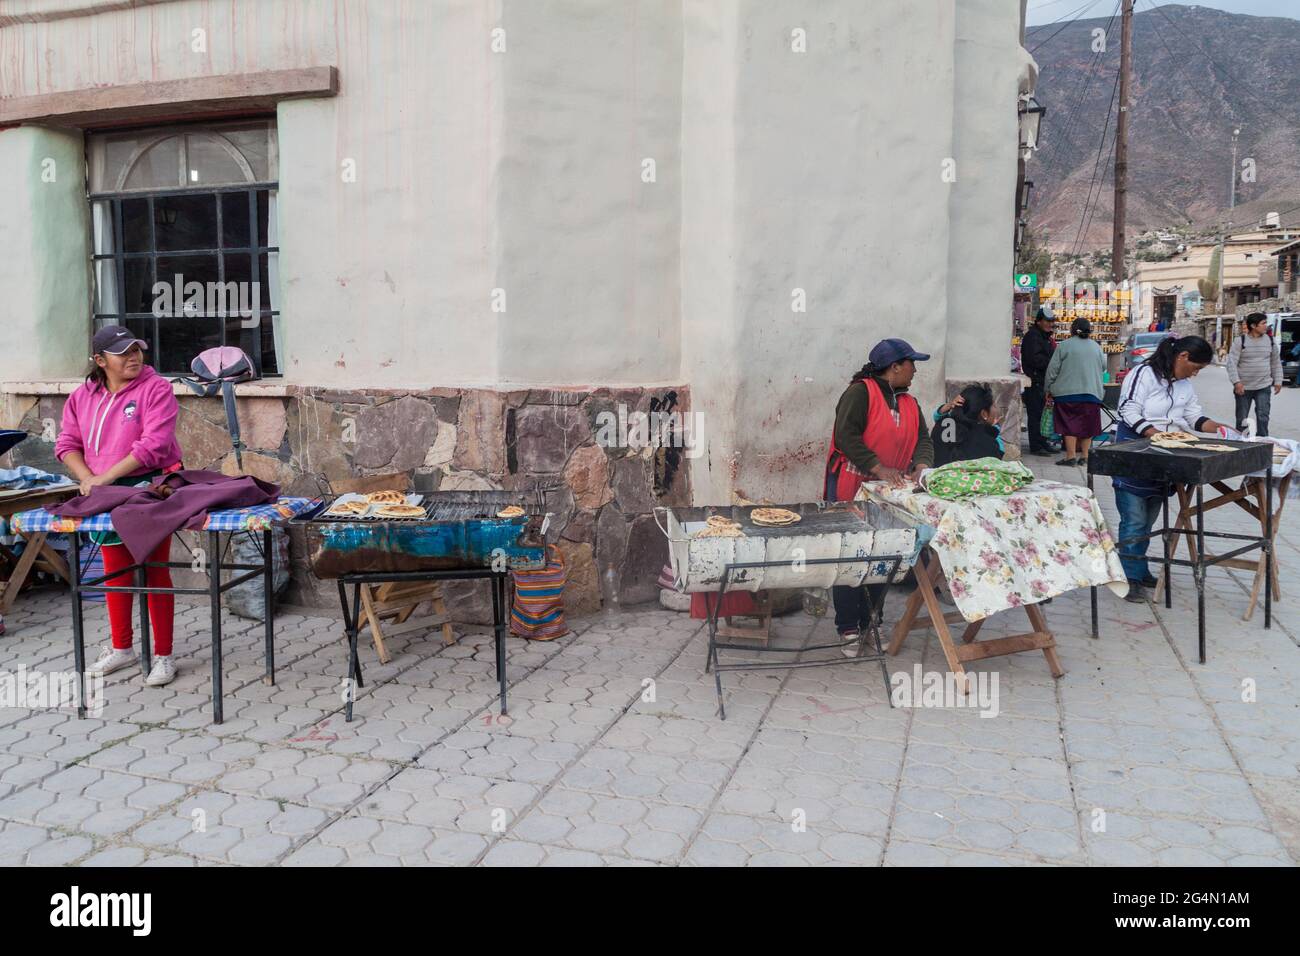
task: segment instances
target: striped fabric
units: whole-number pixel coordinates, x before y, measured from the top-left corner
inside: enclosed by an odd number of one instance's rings
[[[566,581],[566,570],[562,555],[556,545],[549,545],[546,567],[535,570],[511,570],[514,587],[514,597],[512,602],[509,628],[511,634],[534,640],[551,640],[568,633],[563,607],[563,591]]]

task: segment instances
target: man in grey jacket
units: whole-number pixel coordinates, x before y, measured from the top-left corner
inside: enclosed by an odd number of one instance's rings
[[[1279,352],[1266,328],[1266,314],[1256,312],[1246,316],[1244,333],[1233,338],[1226,365],[1229,378],[1234,387],[1237,431],[1244,431],[1246,419],[1253,401],[1256,414],[1256,436],[1267,436],[1272,394],[1278,394],[1282,388],[1282,369]]]

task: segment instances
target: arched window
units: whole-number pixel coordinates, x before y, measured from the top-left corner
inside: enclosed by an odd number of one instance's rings
[[[151,344],[150,360],[161,373],[184,373],[197,353],[220,344],[243,347],[264,375],[278,374],[284,362],[280,353],[277,223],[278,152],[274,123],[258,120],[199,126],[181,126],[91,134],[86,137],[94,249],[95,327],[121,323]]]

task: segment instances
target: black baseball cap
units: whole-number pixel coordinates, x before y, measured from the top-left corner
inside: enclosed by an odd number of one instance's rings
[[[137,344],[144,350],[148,350],[148,343],[134,335],[130,330],[118,325],[110,325],[102,328],[96,332],[92,340],[92,350],[94,354],[104,353],[115,355],[121,355]]]
[[[931,355],[915,351],[911,345],[904,340],[896,338],[887,338],[876,344],[871,350],[868,357],[871,364],[877,368],[886,368],[895,363],[907,360],[924,361],[929,359]]]
[[[1092,330],[1092,326],[1089,320],[1084,317],[1079,317],[1074,319],[1071,325],[1071,335],[1081,332],[1086,335],[1090,335]]]

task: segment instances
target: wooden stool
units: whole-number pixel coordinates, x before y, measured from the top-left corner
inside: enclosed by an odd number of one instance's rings
[[[384,641],[399,634],[433,627],[441,625],[443,645],[451,645],[455,641],[439,582],[420,581],[361,585],[362,623],[368,628],[381,663],[389,663],[390,657]],[[416,607],[425,601],[432,602],[434,614],[416,618],[412,617]]]

